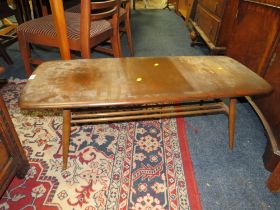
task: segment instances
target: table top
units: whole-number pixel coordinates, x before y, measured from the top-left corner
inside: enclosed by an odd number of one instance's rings
[[[160,103],[176,103],[197,100],[246,96],[262,94],[270,92],[273,88],[263,79],[246,67],[233,59],[225,56],[175,56],[171,57],[143,57],[88,59],[45,62],[38,67],[30,77],[20,97],[20,108],[61,108],[65,109],[69,108],[98,107],[126,105],[136,105]]]

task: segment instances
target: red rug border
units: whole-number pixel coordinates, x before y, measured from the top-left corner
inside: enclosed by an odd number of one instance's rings
[[[177,125],[178,131],[178,135],[182,157],[183,164],[186,181],[188,186],[187,187],[188,195],[191,209],[197,210],[201,210],[202,209],[199,190],[198,189],[196,180],[194,172],[194,168],[193,166],[191,157],[188,144],[188,139],[186,134],[186,130],[184,118],[176,118]],[[185,175],[188,174],[188,176]]]

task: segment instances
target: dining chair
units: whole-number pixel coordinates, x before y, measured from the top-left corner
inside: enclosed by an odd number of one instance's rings
[[[1,22],[0,28],[1,26],[0,39],[0,56],[4,59],[7,64],[12,64],[13,62],[6,50],[6,47],[10,45],[16,41],[17,39],[15,29],[17,25],[23,22],[22,16],[20,12],[19,8],[13,8],[11,5],[10,6],[6,0],[0,0],[0,19],[2,23]],[[12,23],[9,19],[5,19],[11,16],[15,16],[17,23]]]
[[[127,37],[128,46],[129,50],[131,56],[134,56],[134,52],[132,38],[131,25],[130,21],[131,11],[131,4],[130,0],[120,0],[121,4],[119,11],[119,24],[120,22],[119,31],[119,35],[120,37],[121,33],[125,33]],[[77,5],[72,7],[66,10],[67,12],[80,13],[81,9],[81,5],[79,4]],[[96,47],[98,48],[95,48],[97,51],[106,52],[106,47],[105,49],[100,46]]]
[[[108,40],[112,42],[112,47],[111,51],[114,57],[121,57],[120,43],[120,39],[118,35],[119,27],[119,0],[107,0],[100,2],[91,2],[91,0],[81,0],[82,10],[81,8],[81,13],[64,12],[67,31],[67,37],[64,39],[68,39],[70,50],[76,51],[80,51],[82,58],[91,58],[91,49]],[[31,58],[31,53],[30,44],[34,44],[59,48],[59,42],[57,38],[53,15],[48,15],[23,23],[17,27],[17,31],[19,46],[25,67],[26,75],[29,76],[32,74],[32,69],[31,65],[33,64],[38,65],[44,61],[41,59],[35,59]],[[112,19],[112,21],[105,20],[108,18]],[[90,11],[96,11],[93,13]]]

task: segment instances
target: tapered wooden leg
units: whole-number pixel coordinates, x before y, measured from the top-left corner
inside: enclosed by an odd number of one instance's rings
[[[18,33],[17,37],[18,37],[19,46],[20,50],[24,65],[26,74],[27,78],[28,77],[31,75],[33,70],[32,69],[30,63],[31,55],[29,43],[26,41],[24,35],[22,33]]]
[[[63,170],[67,169],[68,154],[69,150],[70,133],[71,129],[71,123],[70,125],[71,119],[71,111],[69,110],[64,110],[63,113],[63,132],[62,139],[63,157]]]
[[[2,56],[7,64],[11,65],[12,63],[13,65],[13,61],[12,60],[6,51],[4,47],[0,45],[0,56]]]
[[[134,56],[134,52],[132,40],[132,35],[131,31],[130,18],[128,13],[125,20],[125,21],[126,37],[127,35],[128,45],[131,57],[132,56]]]
[[[271,192],[280,192],[280,161],[270,176],[267,181],[267,186]]]
[[[235,120],[236,104],[236,99],[232,98],[230,98],[229,107],[229,148],[232,149],[233,149],[234,145],[234,140],[235,124]]]

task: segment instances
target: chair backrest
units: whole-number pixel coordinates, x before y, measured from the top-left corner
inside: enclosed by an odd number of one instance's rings
[[[130,9],[131,1],[129,0],[121,0],[121,4],[122,4],[124,8],[126,8]]]
[[[48,5],[49,3],[45,0],[33,0],[32,3],[35,3],[34,6],[38,7],[37,10],[37,12],[35,7],[34,11],[36,11],[36,12],[37,17],[44,16],[50,15],[49,14],[49,10]]]
[[[82,41],[81,45],[83,58],[84,57],[86,57],[90,58],[90,49],[86,49],[87,47],[91,45],[89,44],[90,40],[90,31],[91,21],[95,21],[103,19],[111,19],[114,33],[117,33],[118,29],[119,21],[119,0],[103,0],[97,1],[85,0],[81,0],[81,12],[80,37]]]
[[[14,15],[14,11],[10,8],[6,0],[0,0],[0,19],[8,17]]]
[[[95,1],[91,2],[91,20],[97,20],[104,19],[108,18],[109,20],[111,18],[118,13],[119,1],[119,0],[103,0],[99,1]]]
[[[124,8],[128,16],[130,17],[131,11],[130,12],[131,8],[131,0],[121,0],[121,4],[122,8]]]

